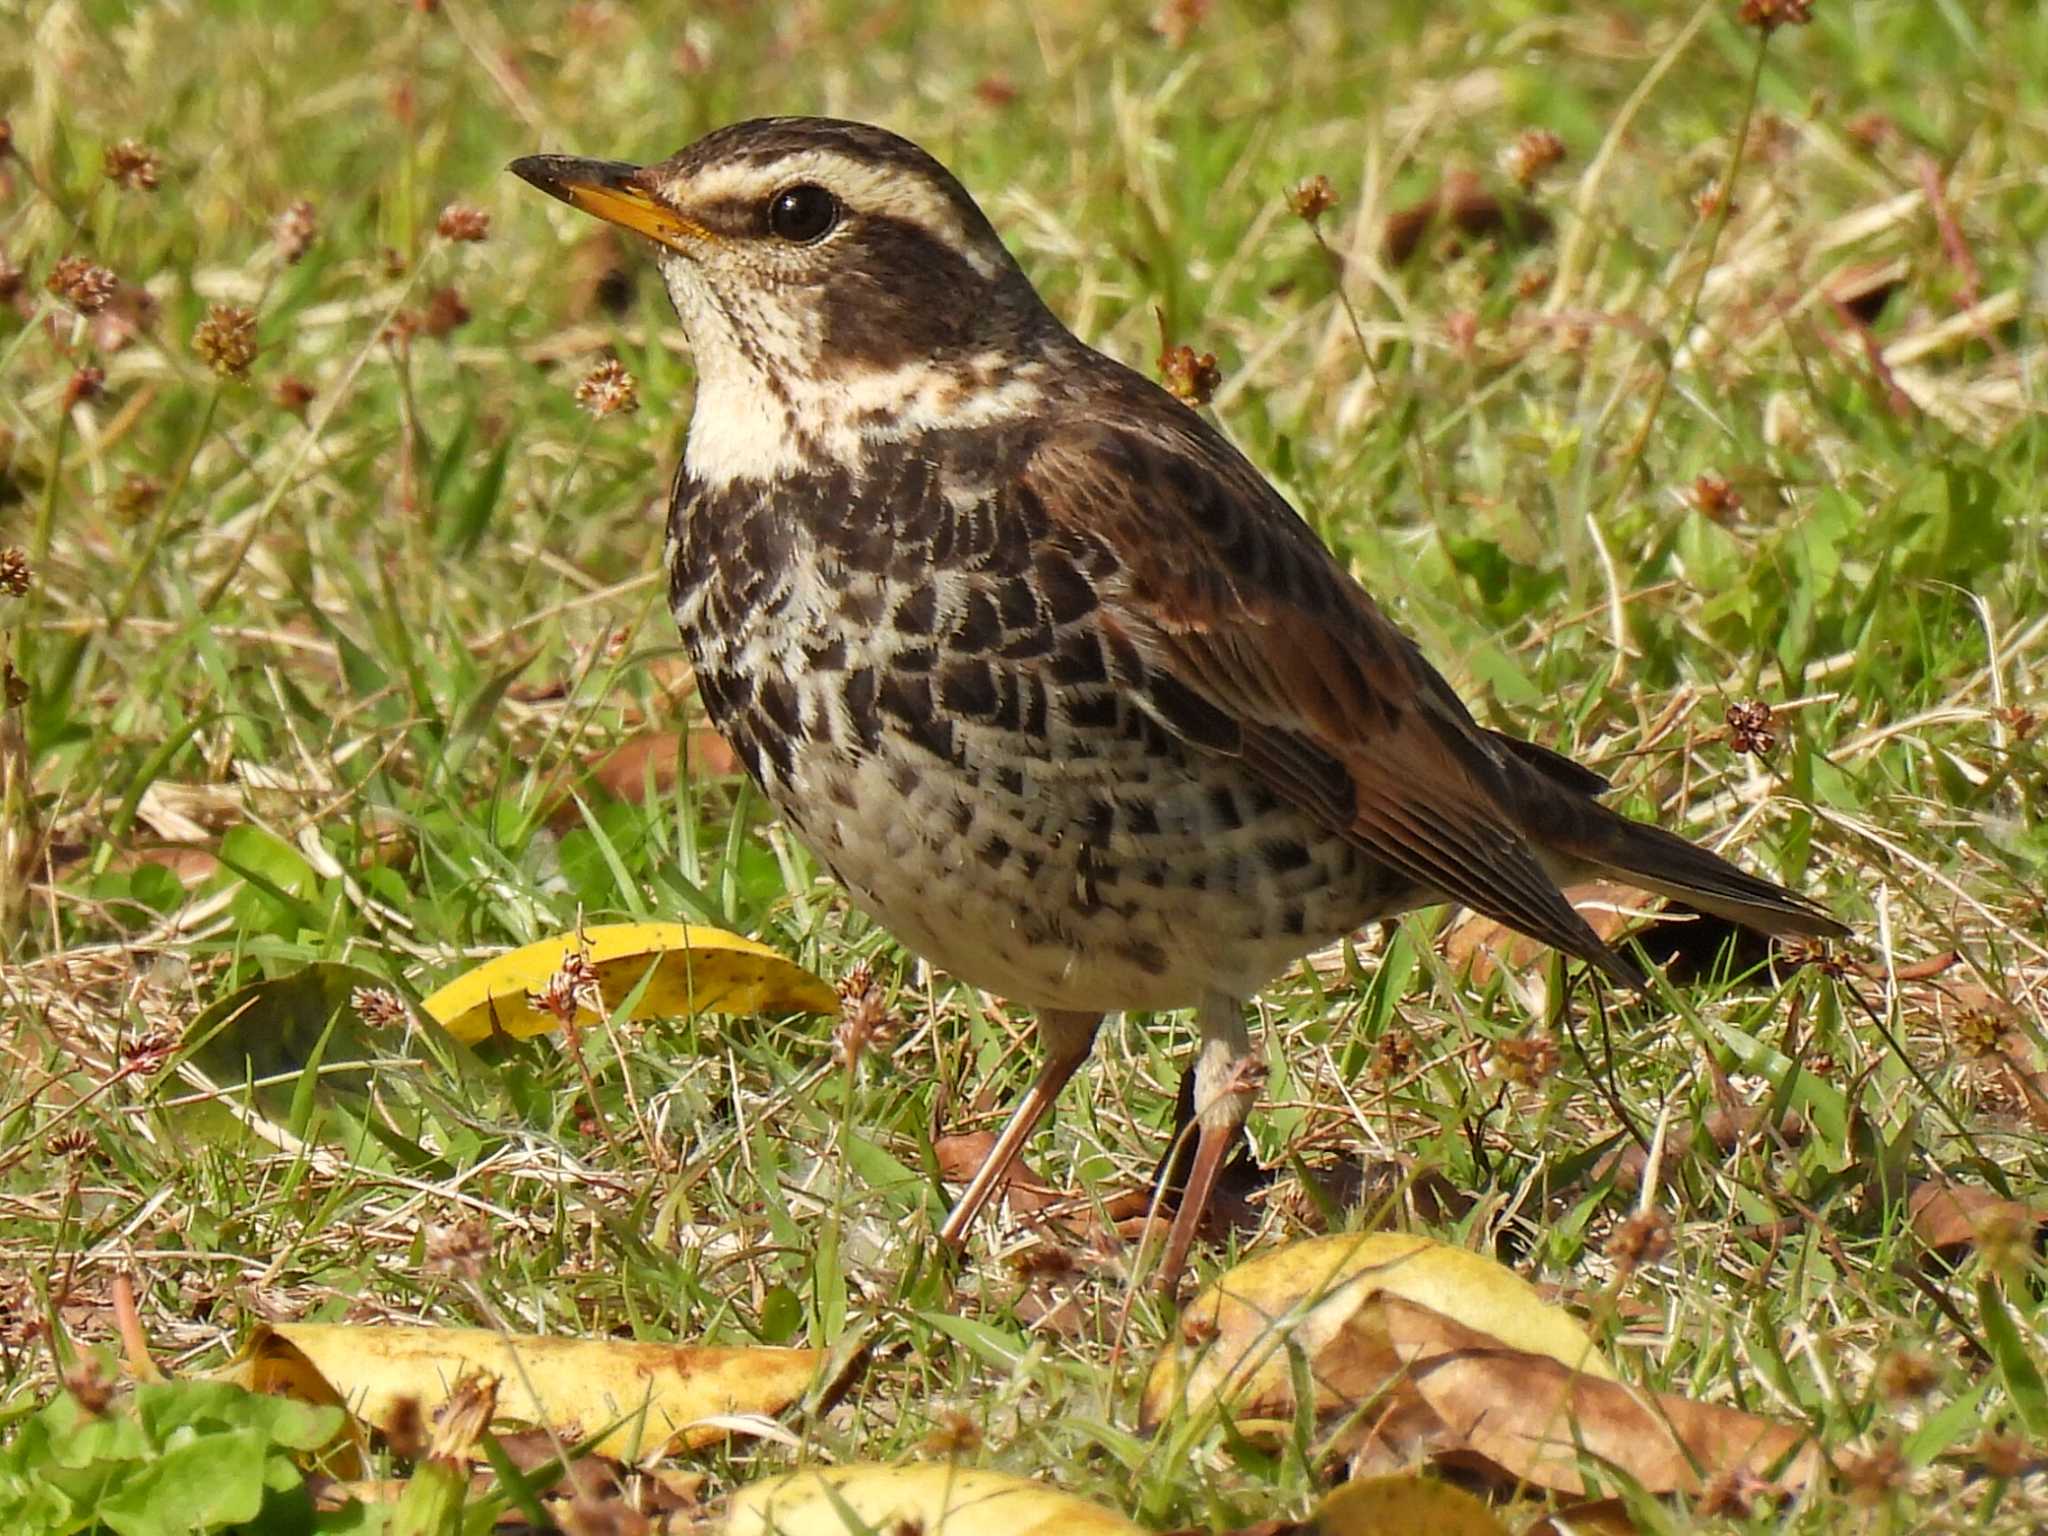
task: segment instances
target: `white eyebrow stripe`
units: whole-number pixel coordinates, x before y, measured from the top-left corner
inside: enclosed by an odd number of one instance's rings
[[[835,193],[855,212],[897,219],[918,226],[965,260],[982,278],[994,278],[1001,269],[944,188],[899,165],[877,165],[831,150],[815,149],[794,152],[767,163],[725,162],[670,183],[662,192],[685,214],[692,203],[765,200],[779,189],[804,181],[817,182]]]

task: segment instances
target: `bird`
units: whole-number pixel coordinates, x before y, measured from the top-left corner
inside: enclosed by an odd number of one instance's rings
[[[695,402],[666,512],[667,593],[708,715],[787,826],[868,914],[929,964],[1034,1012],[1040,1069],[937,1234],[955,1252],[1092,1046],[1107,1013],[1195,1010],[1194,1153],[1154,1283],[1176,1288],[1224,1157],[1248,1115],[1259,1077],[1245,1012],[1259,988],[1312,950],[1409,909],[1457,903],[1558,948],[1629,989],[1646,977],[1586,924],[1560,887],[1608,876],[1770,934],[1837,938],[1847,931],[1821,907],[1685,839],[1601,805],[1609,781],[1564,754],[1485,726],[1262,473],[1199,411],[1078,338],[1055,316],[963,183],[910,139],[862,122],[791,115],[735,121],[646,166],[549,154],[518,158],[508,169],[545,193],[647,238],[695,363]]]

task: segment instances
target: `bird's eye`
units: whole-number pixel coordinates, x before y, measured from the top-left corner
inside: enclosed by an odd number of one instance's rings
[[[837,223],[840,212],[839,202],[830,191],[816,184],[800,183],[776,192],[768,206],[768,226],[778,238],[794,243],[807,244],[823,238]]]

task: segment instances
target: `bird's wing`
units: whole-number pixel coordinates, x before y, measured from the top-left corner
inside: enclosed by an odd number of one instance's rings
[[[1597,937],[1564,897],[1512,815],[1514,778],[1533,769],[1474,722],[1452,690],[1248,463],[1192,418],[1127,426],[1094,422],[1044,435],[1020,470],[1017,492],[1041,504],[1054,532],[1099,569],[1104,545],[1116,562],[1095,617],[1110,645],[1139,664],[1123,669],[1147,713],[1190,744],[1237,758],[1270,789],[1441,899],[1454,900],[1591,962],[1632,985],[1640,976]]]

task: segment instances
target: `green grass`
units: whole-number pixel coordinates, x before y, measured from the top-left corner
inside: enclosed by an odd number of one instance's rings
[[[106,1340],[111,1276],[135,1269],[160,1357],[183,1370],[218,1364],[261,1316],[478,1321],[689,1340],[867,1342],[874,1359],[842,1403],[792,1420],[810,1455],[893,1457],[966,1411],[988,1465],[1052,1475],[1160,1527],[1299,1513],[1327,1471],[1309,1445],[1266,1459],[1201,1428],[1189,1456],[1132,1434],[1139,1368],[1173,1321],[1142,1298],[1112,1359],[1123,1259],[1080,1254],[1083,1334],[1031,1330],[1012,1303],[1022,1282],[984,1246],[951,1305],[930,1256],[932,1135],[990,1124],[1032,1064],[1018,1019],[916,965],[856,914],[737,782],[701,774],[647,797],[594,790],[579,765],[613,743],[698,718],[657,576],[663,482],[678,452],[694,375],[649,264],[629,251],[623,310],[599,305],[593,228],[501,172],[536,149],[650,160],[733,117],[796,109],[870,118],[916,136],[963,175],[1061,315],[1105,350],[1148,368],[1166,331],[1221,360],[1215,413],[1490,720],[1576,754],[1617,778],[1622,805],[1724,844],[1856,924],[1855,969],[1711,979],[1599,1017],[1586,990],[1458,979],[1413,919],[1389,945],[1275,981],[1262,1006],[1273,1073],[1253,1136],[1281,1172],[1258,1243],[1326,1219],[1299,1173],[1357,1159],[1443,1176],[1463,1200],[1427,1224],[1592,1304],[1616,1281],[1604,1244],[1636,1200],[1588,1172],[1618,1136],[1695,1126],[1725,1101],[1799,1106],[1807,1135],[1674,1159],[1654,1197],[1680,1241],[1595,1314],[1637,1381],[1805,1420],[1844,1460],[1903,1445],[1911,1475],[1802,1502],[1795,1529],[2036,1529],[2044,1490],[1970,1478],[1976,1434],[2027,1427],[1992,1356],[2042,1352],[2041,1268],[2027,1244],[1924,1272],[1894,1175],[2036,1189],[2048,1144],[1959,1021],[2008,1016],[2021,1055],[2042,1050],[2045,696],[2048,20],[2034,4],[1819,0],[1816,23],[1759,42],[1722,4],[1689,19],[1662,5],[1220,3],[1176,49],[1136,3],[626,6],[25,3],[0,67],[16,157],[0,162],[0,250],[28,279],[0,314],[0,542],[31,551],[35,584],[0,613],[25,698],[1,730],[0,1431],[53,1389],[47,1318],[81,1346]],[[894,1056],[832,1070],[829,1021],[678,1020],[589,1045],[611,1142],[584,1126],[582,1075],[545,1044],[469,1071],[393,1067],[370,1102],[285,1093],[275,1113],[320,1149],[298,1156],[230,1135],[171,1074],[122,1073],[122,1042],[184,1024],[241,983],[343,960],[419,996],[484,951],[570,927],[580,918],[688,917],[762,937],[831,978],[873,959],[904,1027]],[[1138,1188],[1165,1141],[1187,1021],[1116,1021],[1033,1163],[1065,1187]],[[1432,235],[1407,265],[1382,260],[1384,220],[1460,170],[1501,188],[1500,149],[1540,125],[1569,149],[1532,195],[1557,232],[1534,246]],[[90,255],[151,297],[127,345],[59,306],[42,281],[65,255]],[[213,301],[254,307],[260,351],[247,378],[216,380],[189,343]],[[1903,276],[1871,326],[1888,378],[1824,297],[1839,269],[1897,261]],[[474,1291],[426,1263],[424,1229],[491,1208],[494,1255]],[[573,386],[608,348],[639,378],[639,413],[592,419]],[[161,154],[158,190],[120,190],[101,174],[105,146],[130,137]],[[1562,1047],[1555,1069],[1508,1090],[1492,1042],[1540,1035]],[[320,237],[296,266],[274,256],[269,222],[299,197],[317,205]],[[1725,708],[1756,697],[1779,712],[1767,759],[1732,750]],[[717,1491],[792,1460],[765,1441],[699,1459]],[[445,337],[378,338],[447,287],[471,314]],[[1756,103],[1725,229],[1697,203],[1730,170],[1754,73]],[[1926,1398],[1887,1397],[1882,1362],[1907,1351],[1935,1362]],[[1339,189],[1317,241],[1284,196],[1312,172]],[[435,234],[451,201],[491,213],[481,244]],[[64,411],[67,380],[101,366],[104,396]],[[1959,249],[1922,196],[1924,160],[1944,189]],[[1961,960],[1931,983],[1894,973],[1952,948]],[[287,375],[314,387],[303,417],[275,400]],[[1736,503],[1702,511],[1700,477],[1725,477]]]

